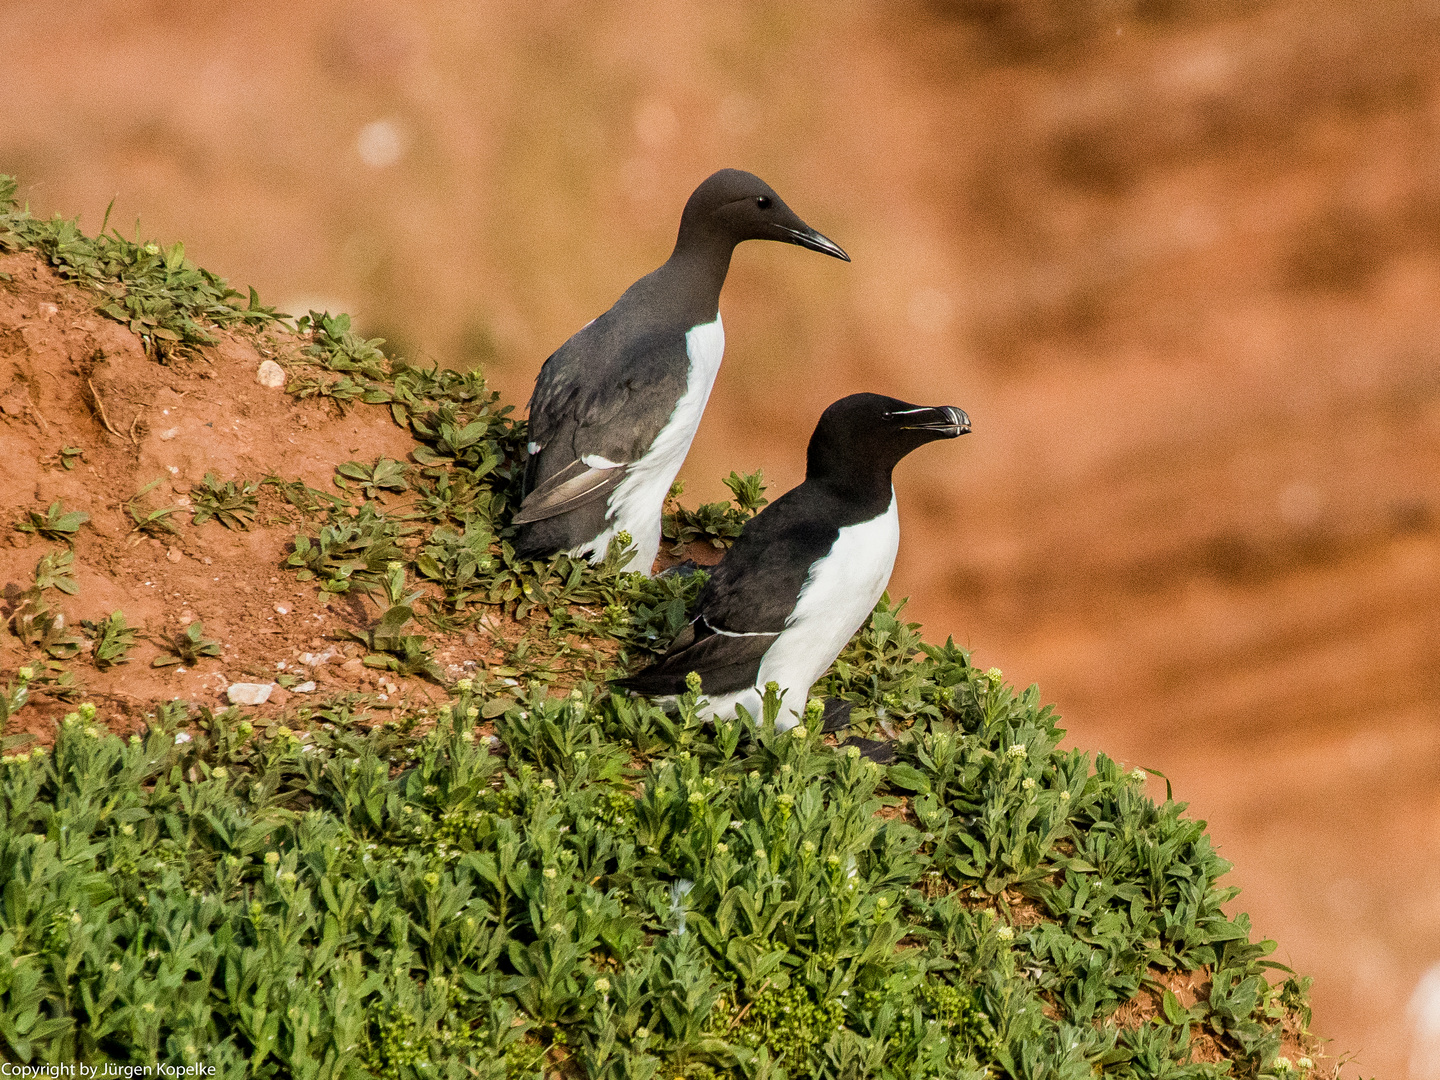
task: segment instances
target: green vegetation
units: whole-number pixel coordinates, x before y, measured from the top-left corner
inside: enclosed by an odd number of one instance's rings
[[[203,622],[197,621],[191,623],[183,633],[172,635],[157,642],[166,651],[152,661],[152,666],[159,667],[182,665],[193,667],[203,658],[220,656],[222,651],[219,642],[204,638]]]
[[[202,482],[191,490],[191,501],[194,509],[192,523],[198,526],[213,518],[226,527],[237,530],[249,529],[253,524],[258,502],[257,492],[260,486],[258,481],[237,485],[235,481],[220,482],[213,472],[207,472]]]
[[[254,1075],[529,1076],[547,1062],[579,1075],[958,1076],[1156,1076],[1218,1076],[1216,1067],[1181,1063],[1201,1032],[1217,1040],[1246,1076],[1273,1072],[1283,1016],[1303,999],[1303,982],[1266,983],[1268,943],[1251,944],[1246,920],[1221,913],[1234,892],[1215,883],[1227,867],[1177,803],[1152,804],[1138,778],[1107,759],[1059,749],[1053,713],[948,646],[925,648],[921,680],[893,714],[910,721],[900,763],[885,770],[800,728],[777,734],[773,693],[756,740],[743,723],[701,724],[688,696],[675,716],[586,683],[561,698],[534,684],[494,717],[504,756],[496,756],[472,725],[500,687],[462,680],[447,706],[361,731],[313,716],[304,734],[277,727],[261,740],[233,709],[218,716],[177,703],[155,713],[146,738],[109,736],[85,706],[63,726],[52,754],[11,755],[0,775],[0,870],[9,882],[0,948],[0,1040],[17,1060],[206,1061],[231,1076]],[[1097,1026],[1149,978],[1204,965],[1215,973],[1211,1000],[1187,1011],[1172,1003],[1138,1027]],[[872,625],[849,652],[852,664],[875,645]],[[175,726],[189,720],[199,731],[177,744]]]
[[[703,724],[690,693],[673,710],[608,692],[606,681],[666,646],[706,575],[647,579],[627,571],[629,537],[619,537],[599,567],[566,558],[519,561],[509,541],[526,431],[480,377],[391,360],[340,316],[310,313],[287,385],[295,395],[382,406],[417,439],[412,461],[338,464],[338,496],[274,477],[239,485],[208,477],[191,502],[233,529],[252,523],[263,491],[304,519],[283,566],[324,592],[369,597],[375,621],[356,633],[370,667],[431,678],[435,702],[376,715],[366,694],[298,705],[260,734],[237,708],[218,713],[180,701],[154,705],[142,735],[113,736],[91,703],[67,716],[50,750],[6,739],[0,776],[0,1058],[26,1063],[206,1064],[223,1077],[591,1077],[612,1080],[747,1077],[1191,1080],[1296,1075],[1311,1066],[1281,1057],[1282,1038],[1304,1033],[1308,979],[1273,977],[1272,942],[1251,942],[1248,918],[1224,914],[1237,891],[1219,883],[1228,867],[1182,804],[1147,798],[1144,772],[1058,745],[1064,732],[1035,687],[1018,692],[951,642],[929,645],[886,597],[806,703],[766,698],[762,718]],[[169,252],[8,211],[0,179],[0,247],[35,246],[65,274],[98,290],[100,310],[139,328],[161,361],[206,340],[207,326],[273,322],[277,315]],[[68,550],[42,558],[33,588],[14,599],[9,623],[37,657],[0,688],[0,721],[26,709],[30,687],[79,694],[63,663],[80,650],[44,597],[74,581]],[[760,476],[729,478],[734,503],[670,512],[667,539],[727,544],[764,500]],[[467,629],[485,618],[504,657],[455,682],[433,661],[429,635]],[[822,697],[845,697],[859,734],[898,733],[897,761],[885,768],[823,738]],[[123,663],[136,635],[118,612],[89,630],[97,665]],[[154,663],[191,665],[221,652],[196,621]],[[1167,980],[1194,971],[1209,992],[1184,1005]],[[773,724],[782,707],[803,709],[804,724],[780,734]]]
[[[69,660],[79,653],[82,641],[69,631],[63,612],[52,606],[45,594],[47,590],[54,589],[72,596],[80,589],[73,575],[74,555],[69,549],[45,553],[37,563],[34,582],[28,590],[5,593],[9,604],[9,629],[18,638],[42,657],[57,661]]]
[[[96,667],[102,671],[128,662],[128,654],[137,642],[137,631],[129,626],[122,611],[114,611],[107,619],[96,621],[82,621],[82,626],[93,641],[92,659]]]
[[[154,508],[144,505],[142,500],[162,482],[163,477],[157,477],[142,487],[125,505],[126,512],[133,522],[132,535],[144,535],[159,539],[166,533],[178,534],[179,530],[169,518],[181,508],[176,506]]]
[[[739,536],[746,521],[768,502],[764,495],[763,472],[758,471],[743,477],[734,471],[723,481],[733,494],[733,501],[703,504],[693,511],[682,507],[677,500],[684,490],[683,484],[676,480],[670,491],[670,508],[662,517],[662,538],[671,544],[670,552],[677,557],[683,556],[687,545],[703,539],[716,549],[728,548]]]
[[[90,520],[90,514],[78,511],[65,513],[63,501],[57,500],[51,504],[43,514],[34,510],[26,510],[24,518],[14,526],[19,531],[34,533],[50,540],[72,543],[80,527]]]

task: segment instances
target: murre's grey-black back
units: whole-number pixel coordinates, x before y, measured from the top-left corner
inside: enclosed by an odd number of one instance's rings
[[[757,717],[765,683],[774,680],[785,693],[781,728],[797,722],[788,710],[802,711],[810,688],[866,618],[887,584],[898,545],[898,521],[891,478],[893,468],[907,453],[928,442],[969,432],[969,417],[955,406],[925,407],[874,394],[856,394],[832,404],[823,415],[808,445],[806,481],[760,511],[714,569],[692,612],[692,620],[656,664],[615,684],[653,697],[683,693],[687,674],[697,672],[712,715],[729,715],[740,705]]]
[[[543,365],[530,401],[529,448],[515,547],[521,557],[541,557],[562,550],[600,560],[616,534],[629,531],[638,553],[632,568],[648,574],[658,549],[661,507],[698,426],[724,349],[717,303],[735,245],[748,239],[770,239],[798,244],[849,261],[843,250],[800,220],[768,185],[750,173],[722,169],[699,186],[686,203],[675,248],[667,262],[632,285],[612,307],[565,342]]]

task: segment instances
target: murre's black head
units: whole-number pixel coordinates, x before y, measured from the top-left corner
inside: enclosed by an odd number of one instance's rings
[[[918,447],[932,441],[957,437],[971,431],[969,416],[955,406],[921,407],[882,395],[862,393],[846,397],[830,405],[821,416],[807,450],[806,482],[817,482],[836,491],[869,491],[879,485],[888,490],[891,471],[901,459]]]
[[[690,244],[733,246],[745,240],[758,239],[790,242],[849,262],[849,257],[838,245],[810,227],[793,212],[770,186],[751,173],[734,169],[725,169],[713,174],[697,187],[687,202],[682,215],[677,251]]]

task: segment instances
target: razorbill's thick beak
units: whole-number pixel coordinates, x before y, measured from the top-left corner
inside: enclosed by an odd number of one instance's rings
[[[807,226],[797,229],[784,226],[777,226],[784,240],[840,259],[847,262],[851,261],[845,251],[832,241],[817,231]]]
[[[971,424],[968,415],[959,407],[945,406],[923,408],[888,414],[893,417],[901,418],[901,428],[907,430],[915,430],[936,432],[940,437],[957,437],[971,432]]]

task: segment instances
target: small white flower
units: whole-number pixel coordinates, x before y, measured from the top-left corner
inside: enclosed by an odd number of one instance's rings
[[[1136,767],[1129,775],[1132,780],[1140,783],[1144,783],[1148,777],[1148,774],[1144,768],[1140,767]],[[1283,1060],[1288,1060],[1281,1057],[1277,1062]]]
[[[996,935],[1002,940],[1009,941],[1014,938],[1014,928],[1008,926],[1000,926],[996,931]]]
[[[1036,785],[1034,778],[1026,777],[1021,784],[1022,789],[1028,791],[1034,789]]]
[[[552,867],[547,867],[542,871],[544,878],[554,880],[558,874],[556,868]]]
[[[729,849],[726,843],[721,842],[716,845],[715,851],[718,855],[728,854]]]
[[[1300,1070],[1308,1072],[1314,1069],[1314,1063],[1312,1059],[1307,1056],[1303,1056],[1297,1059],[1296,1064]]]
[[[792,738],[797,740],[802,740],[806,738],[808,734],[807,728],[802,724],[791,729],[790,733]]]
[[[610,981],[606,978],[602,977],[595,980],[595,989],[602,993],[608,993],[611,987]]]
[[[1016,760],[1024,760],[1028,758],[1028,748],[1023,744],[1014,744],[1008,748],[1006,752],[1009,757]]]
[[[1059,795],[1059,799],[1063,802],[1068,802],[1071,798],[1071,793],[1067,790],[1062,790]]]
[[[638,1039],[647,1039],[650,1033],[647,1028],[642,1026],[637,1028],[635,1031],[635,1037]]]
[[[276,851],[269,851],[264,855],[264,860],[267,865],[276,865],[280,860],[280,854]]]

